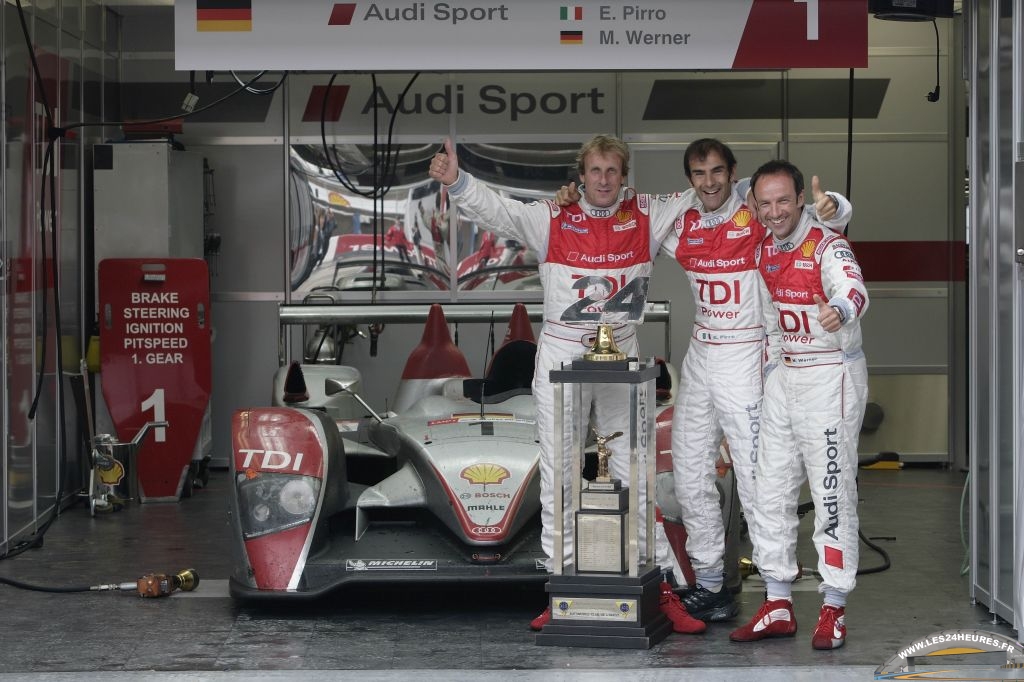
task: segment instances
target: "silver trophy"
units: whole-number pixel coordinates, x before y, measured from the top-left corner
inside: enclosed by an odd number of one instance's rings
[[[618,360],[582,358],[549,373],[555,392],[554,493],[554,544],[552,573],[546,586],[552,617],[535,639],[538,645],[622,648],[649,648],[669,634],[673,627],[659,608],[661,571],[654,561],[654,381],[659,371],[652,359],[644,364],[633,358]],[[581,473],[590,414],[582,405],[583,386],[588,385],[626,384],[629,388],[629,427],[603,436],[593,429],[597,444],[598,473],[594,481],[584,482]],[[629,479],[623,483],[609,474],[610,441],[623,436],[628,440],[628,461]],[[571,457],[569,495],[563,495],[563,457]],[[563,538],[565,531],[574,532],[571,561],[565,562]],[[646,537],[638,537],[638,517],[646,517]],[[649,492],[644,505],[638,504],[642,480]],[[568,519],[574,528],[563,529],[563,510],[572,512]]]

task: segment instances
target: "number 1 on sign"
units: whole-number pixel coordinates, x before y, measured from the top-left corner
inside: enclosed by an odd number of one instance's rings
[[[815,41],[819,39],[819,21],[818,10],[819,0],[794,0],[794,2],[807,4],[807,19],[806,23],[807,29],[807,41]]]
[[[143,412],[153,408],[153,417],[152,421],[166,421],[165,410],[164,389],[155,389],[151,395],[141,403],[141,408]],[[155,438],[156,442],[166,442],[166,427],[156,427],[155,432]]]

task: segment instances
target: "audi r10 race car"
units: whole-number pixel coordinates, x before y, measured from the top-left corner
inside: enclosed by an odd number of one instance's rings
[[[359,370],[342,365],[292,364],[275,375],[273,406],[238,410],[232,418],[232,523],[235,533],[235,568],[229,584],[233,596],[244,599],[301,599],[360,584],[488,582],[545,583],[548,577],[540,544],[539,451],[531,386],[536,345],[525,307],[515,307],[503,344],[494,352],[483,378],[472,378],[466,360],[451,339],[441,306],[432,306],[421,341],[408,358],[393,410],[379,416],[361,399]],[[658,416],[657,504],[687,582],[694,581],[684,549],[685,537],[673,491],[670,454],[670,407]],[[730,587],[739,588],[737,555],[739,513],[730,473],[720,480],[733,555]],[[666,364],[659,383],[659,397],[671,404],[673,375]]]

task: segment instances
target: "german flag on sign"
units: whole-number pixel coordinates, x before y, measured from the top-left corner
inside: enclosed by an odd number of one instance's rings
[[[583,31],[560,31],[560,44],[583,44]]]
[[[196,31],[201,32],[248,32],[252,30],[252,0],[197,0],[197,17]]]

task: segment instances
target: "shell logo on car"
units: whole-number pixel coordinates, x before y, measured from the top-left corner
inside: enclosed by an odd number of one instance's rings
[[[468,481],[472,484],[479,484],[483,485],[494,484],[498,484],[510,477],[510,473],[506,468],[499,465],[487,463],[478,463],[463,469],[460,473],[460,477]]]
[[[328,193],[328,201],[331,205],[345,207],[349,206],[350,204],[349,200],[345,197],[337,192],[332,191]]]

